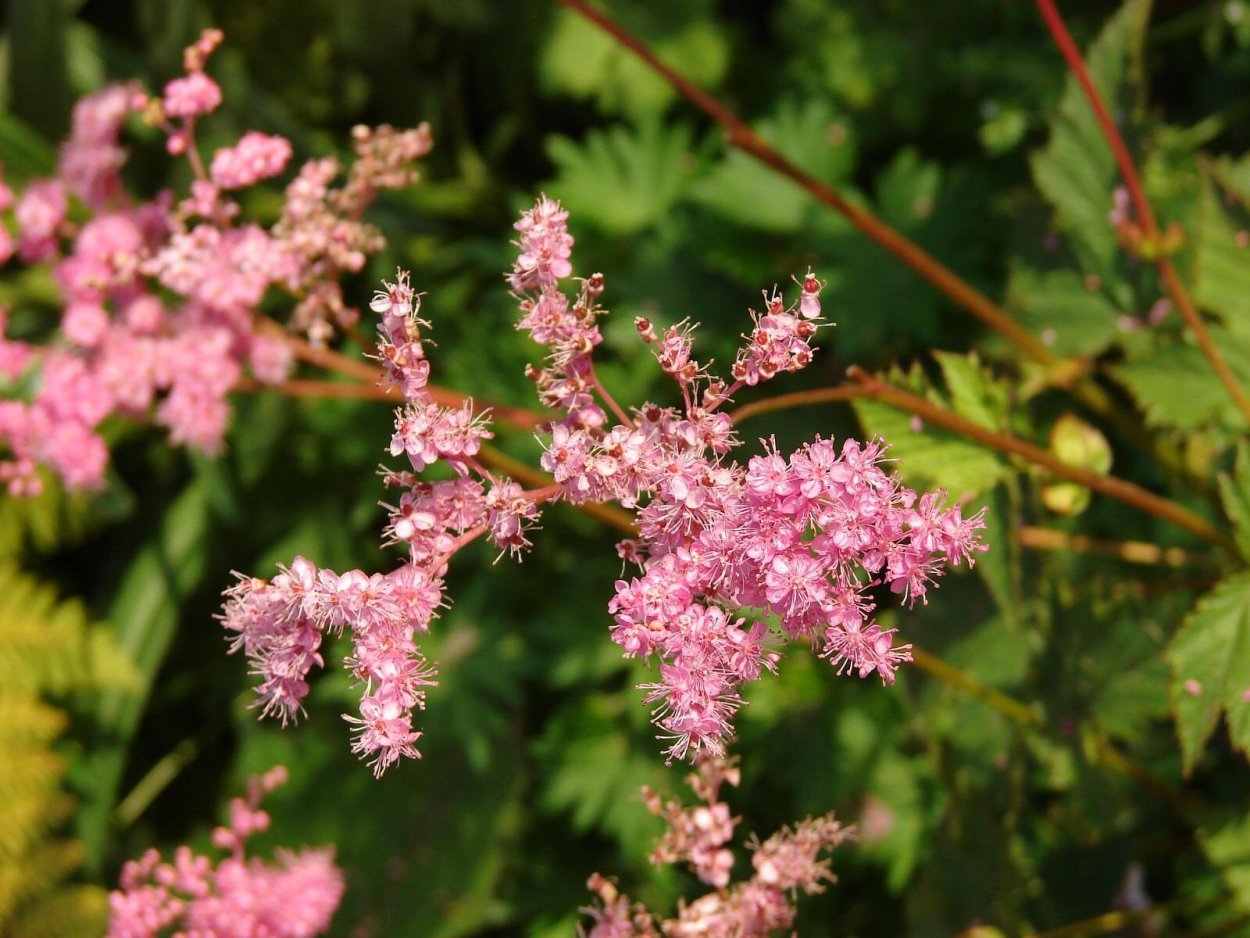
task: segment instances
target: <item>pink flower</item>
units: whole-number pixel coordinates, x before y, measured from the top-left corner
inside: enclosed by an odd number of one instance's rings
[[[92,209],[102,209],[120,194],[122,186],[120,172],[126,158],[126,152],[117,142],[131,104],[132,90],[123,85],[113,85],[83,98],[75,105],[71,119],[71,134],[59,151],[58,175],[65,183],[68,189]]]
[[[209,113],[217,108],[223,98],[218,84],[202,72],[196,71],[188,75],[168,82],[164,89],[163,104],[166,115],[175,118],[190,118]]]
[[[291,144],[283,137],[251,131],[243,135],[234,147],[221,149],[214,154],[210,167],[210,175],[214,183],[221,189],[235,189],[248,187],[263,179],[279,175],[284,169],[292,154]]]
[[[599,903],[583,911],[593,918],[589,938],[753,938],[765,938],[793,925],[795,914],[795,892],[820,893],[834,878],[823,854],[853,837],[855,832],[842,826],[831,814],[782,828],[762,843],[751,844],[753,873],[751,878],[732,884],[733,853],[724,846],[732,837],[736,821],[718,795],[722,781],[738,784],[738,770],[725,760],[704,758],[687,780],[703,804],[688,808],[675,801],[665,802],[654,792],[644,788],[643,795],[649,809],[664,820],[668,828],[650,858],[655,864],[684,862],[698,878],[715,889],[691,902],[680,901],[676,917],[659,921],[646,907],[630,901],[611,881],[595,873],[587,884]]]
[[[555,286],[557,281],[569,277],[573,269],[570,260],[573,239],[567,229],[568,213],[555,201],[543,197],[514,226],[521,234],[518,257],[509,281],[513,289],[519,293],[527,293]]]
[[[29,263],[47,260],[54,256],[58,248],[57,233],[66,216],[68,205],[63,185],[54,179],[32,183],[18,201],[15,211],[15,218],[19,231],[19,250],[23,261]]]
[[[258,807],[266,794],[286,781],[286,770],[281,766],[249,781],[248,799],[236,798],[231,803],[230,824],[213,830],[212,845],[231,854],[217,861],[179,846],[171,862],[165,862],[155,849],[124,865],[119,889],[109,894],[109,924],[106,938],[152,938],[169,928],[177,928],[179,934],[214,936],[218,938],[310,938],[327,930],[344,893],[344,878],[334,863],[332,849],[292,851],[278,849],[275,863],[246,857],[246,844],[251,835],[269,828],[269,815]]]

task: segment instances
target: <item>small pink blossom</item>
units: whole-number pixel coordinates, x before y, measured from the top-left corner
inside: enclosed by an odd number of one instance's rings
[[[570,260],[573,239],[567,229],[568,213],[555,201],[543,197],[513,226],[522,234],[518,244],[519,252],[509,283],[517,293],[527,293],[555,286],[556,282],[571,275],[572,267]]]
[[[211,935],[217,938],[311,938],[326,931],[345,891],[343,875],[334,863],[332,849],[292,851],[278,849],[274,863],[246,857],[246,842],[255,834],[269,829],[269,815],[259,807],[264,797],[287,779],[286,768],[278,767],[248,781],[249,797],[232,799],[229,824],[212,831],[212,846],[229,854],[218,860],[193,853],[189,847],[178,847],[171,861],[165,861],[155,849],[123,866],[119,889],[109,893],[109,920],[106,938],[153,938],[171,927],[184,935]]]
[[[30,263],[47,260],[54,256],[58,249],[57,231],[65,219],[68,205],[63,185],[57,180],[46,180],[33,183],[27,188],[18,201],[15,210],[15,218],[19,231],[19,250],[23,261]]]
[[[192,118],[209,113],[217,108],[222,100],[221,90],[215,81],[202,72],[197,71],[167,83],[164,90],[163,101],[164,110],[167,116],[177,118]]]
[[[214,183],[221,189],[235,189],[248,187],[260,181],[281,174],[292,154],[291,143],[283,137],[251,131],[243,135],[234,147],[220,149],[214,154],[210,167],[210,175]]]
[[[615,883],[595,873],[586,885],[596,895],[597,905],[581,910],[592,918],[588,938],[750,938],[765,938],[793,925],[796,893],[819,894],[834,877],[823,854],[854,837],[854,831],[841,825],[831,814],[782,828],[762,843],[751,845],[753,874],[745,880],[732,884],[733,853],[723,845],[731,839],[736,821],[717,794],[723,780],[737,785],[737,769],[723,759],[702,759],[688,781],[703,804],[687,809],[675,801],[666,802],[646,788],[643,793],[650,810],[664,819],[668,828],[650,858],[654,864],[685,862],[697,877],[715,889],[691,902],[680,901],[675,918],[661,919],[620,892]]]

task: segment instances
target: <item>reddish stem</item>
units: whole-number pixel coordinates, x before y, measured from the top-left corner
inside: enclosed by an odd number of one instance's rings
[[[1055,363],[1055,357],[1040,340],[1012,318],[1010,314],[917,245],[866,209],[851,202],[837,190],[807,174],[764,141],[740,117],[662,62],[643,42],[605,14],[591,7],[587,0],[558,0],[564,5],[598,26],[638,57],[684,98],[724,128],[729,144],[788,178],[817,199],[837,211],[868,237],[897,258],[954,302],[1017,346],[1036,361],[1049,365]]]
[[[853,365],[847,375],[857,383],[863,394],[948,429],[1004,454],[1019,456],[1059,477],[1076,483],[1166,520],[1213,544],[1232,550],[1236,549],[1227,536],[1204,519],[1183,506],[1153,493],[1131,482],[1115,477],[1103,476],[1086,469],[1066,464],[1048,451],[1016,437],[986,428],[924,398],[889,384]]]
[[[234,384],[233,391],[247,393],[274,392],[294,397],[333,398],[388,401],[394,404],[399,400],[393,389],[356,382],[343,382],[307,379],[291,379],[274,383],[267,383],[243,377]]]
[[[1119,130],[1088,73],[1083,59],[1071,37],[1053,0],[1034,0],[1058,48],[1092,108],[1096,120],[1112,152],[1146,241],[1159,245],[1160,234],[1156,219],[1145,193],[1131,155]],[[1245,419],[1250,423],[1250,399],[1222,356],[1169,258],[1162,255],[1154,260],[1165,289],[1193,334],[1201,350]]]
[[[852,400],[856,398],[870,398],[910,413],[1006,455],[1018,456],[1058,477],[1072,481],[1170,522],[1213,544],[1235,550],[1228,538],[1208,522],[1185,507],[1120,478],[1100,475],[1062,462],[1050,452],[1016,437],[988,429],[926,399],[896,387],[856,366],[852,366],[847,373],[855,384],[782,395],[739,407],[730,414],[735,424],[750,417],[786,408]]]
[[[589,373],[593,384],[600,397],[620,422],[624,425],[630,427],[635,426],[633,421],[601,382],[592,360],[589,365]]]
[[[382,369],[326,348],[317,347],[303,339],[288,332],[276,324],[262,323],[269,333],[285,342],[299,359],[356,380],[371,387],[377,386],[382,377]],[[487,402],[474,398],[479,410],[489,410],[494,420],[521,430],[531,431],[550,420],[546,415],[523,408]],[[454,390],[428,384],[426,390],[434,401],[442,406],[455,407],[462,405],[468,396]],[[379,396],[362,393],[358,396],[373,399],[392,399],[385,388]],[[302,391],[312,395],[315,382],[305,382]],[[324,396],[350,397],[354,395],[344,392],[331,392]]]

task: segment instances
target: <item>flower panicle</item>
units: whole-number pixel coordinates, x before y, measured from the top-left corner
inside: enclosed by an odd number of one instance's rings
[[[178,847],[169,861],[154,849],[122,866],[119,888],[110,893],[107,938],[154,938],[171,928],[180,934],[214,935],[218,938],[251,938],[263,934],[279,938],[311,938],[326,931],[341,900],[345,886],[343,874],[335,864],[333,848],[277,851],[273,862],[247,856],[247,840],[270,827],[270,815],[260,807],[265,797],[287,780],[287,770],[280,766],[249,780],[247,796],[230,801],[229,822],[212,831],[211,845],[226,855],[218,858],[193,852],[188,846]]]
[[[763,842],[748,841],[753,872],[749,878],[733,883],[734,853],[724,845],[732,838],[735,821],[726,804],[717,798],[722,781],[738,784],[738,772],[732,760],[701,756],[689,781],[701,803],[688,808],[675,801],[666,802],[647,788],[642,793],[651,811],[665,821],[667,827],[651,857],[653,864],[686,862],[699,879],[714,889],[692,902],[680,901],[676,916],[664,919],[622,893],[614,882],[596,872],[587,883],[597,902],[581,911],[590,917],[591,926],[581,932],[586,938],[761,938],[793,925],[796,912],[794,901],[797,893],[819,893],[834,879],[827,853],[855,836],[854,829],[843,826],[832,814],[806,819],[778,831]]]
[[[546,366],[531,370],[545,403],[568,414],[554,425],[541,462],[571,502],[613,501],[635,512],[639,531],[628,552],[641,573],[619,581],[608,611],[613,615],[612,637],[628,657],[658,658],[659,680],[642,685],[670,759],[723,753],[742,700],[740,686],[778,667],[778,642],[814,642],[837,671],[892,683],[898,666],[911,660],[911,647],[874,621],[873,591],[884,585],[910,605],[923,601],[947,566],[972,562],[982,549],[983,512],[967,518],[940,493],[917,494],[886,469],[884,442],[816,439],[787,454],[770,441],[743,465],[728,458],[740,443],[722,406],[735,391],[805,367],[813,360],[812,341],[822,326],[821,281],[811,269],[794,281],[798,294],[789,299],[777,288],[764,292],[764,312],[750,312],[754,327],[744,338],[727,383],[694,356],[694,325],[687,319],[661,330],[647,318],[635,320],[638,335],[680,390],[681,408],[645,402],[627,415],[609,401],[591,366],[604,283],[601,274],[584,281],[575,299],[559,289],[572,270],[566,210],[545,196],[517,222],[519,254],[508,280],[518,295],[524,329],[550,352]],[[735,610],[752,610],[755,622],[733,615]]]
[[[247,375],[264,385],[282,382],[294,369],[294,348],[280,330],[262,327],[261,302],[274,289],[294,297],[289,327],[319,345],[359,315],[341,296],[341,276],[359,271],[385,240],[361,215],[380,190],[408,185],[417,178],[412,164],[432,146],[428,125],[409,130],[359,128],[352,134],[357,154],[345,177],[334,159],[307,160],[286,187],[278,220],[266,227],[245,218],[238,192],[286,175],[293,145],[281,136],[250,130],[204,159],[196,149],[196,123],[221,105],[222,91],[206,69],[223,36],[209,29],[184,51],[185,74],[170,81],[159,95],[147,95],[134,84],[113,85],[83,98],[74,106],[69,136],[59,149],[55,175],[31,181],[18,193],[0,181],[0,209],[12,222],[0,225],[0,265],[48,268],[60,295],[60,329],[38,346],[8,338],[0,316],[0,373],[8,380],[0,402],[0,482],[12,495],[33,496],[40,491],[47,472],[72,489],[96,489],[103,484],[109,457],[100,426],[111,415],[150,421],[167,430],[170,442],[211,454],[219,451],[230,416],[228,394]],[[169,154],[189,160],[194,176],[185,193],[138,199],[127,192],[121,175],[128,155],[122,141],[127,118],[138,113],[165,133]]]

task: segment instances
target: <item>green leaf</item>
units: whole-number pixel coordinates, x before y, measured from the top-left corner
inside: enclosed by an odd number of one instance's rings
[[[914,148],[908,147],[899,152],[876,180],[875,191],[877,205],[881,216],[893,224],[904,229],[915,228],[917,224],[930,217],[934,209],[942,181],[942,170],[940,164],[924,161]]]
[[[1002,428],[1007,402],[1002,387],[995,385],[991,376],[982,366],[975,352],[965,355],[935,350],[933,354],[940,368],[950,396],[952,409],[960,415],[977,424],[990,429]]]
[[[941,487],[958,500],[983,493],[1004,476],[1005,467],[999,457],[991,451],[961,439],[940,429],[914,425],[908,414],[875,401],[861,400],[853,404],[866,434],[884,437],[890,444],[889,457],[898,461],[898,469],[909,484],[919,488]]]
[[[8,6],[6,29],[8,42],[7,109],[49,138],[59,138],[67,124],[71,100],[68,80],[66,35],[72,18],[71,12],[77,5],[76,0],[13,0]]]
[[[1219,315],[1227,326],[1243,335],[1250,335],[1250,250],[1237,243],[1237,233],[1245,226],[1233,223],[1212,180],[1204,174],[1201,186],[1194,243],[1194,264],[1193,283],[1194,299],[1200,308]]]
[[[927,761],[922,757],[904,754],[894,747],[884,750],[873,764],[871,777],[867,781],[868,794],[865,798],[858,819],[860,826],[868,819],[878,819],[883,831],[862,847],[866,858],[880,863],[885,869],[887,881],[892,891],[902,891],[918,866],[924,862],[929,831],[933,818],[925,784],[930,783]],[[879,726],[873,728],[879,735]]]
[[[604,111],[620,111],[636,119],[661,114],[677,97],[671,85],[601,29],[573,11],[559,10],[551,37],[543,50],[540,66],[542,80],[548,88],[584,98],[593,98]],[[636,29],[661,60],[679,70],[687,79],[702,87],[714,87],[724,75],[729,61],[728,43],[713,18],[691,15],[683,25],[673,27],[674,16],[656,18],[665,28],[657,35],[654,29]]]
[[[559,173],[548,188],[580,222],[594,224],[610,234],[621,235],[634,234],[663,221],[686,189],[693,167],[692,134],[688,125],[665,127],[656,120],[644,120],[636,130],[617,125],[605,131],[591,131],[582,144],[563,136],[549,138],[546,148]]]
[[[1116,278],[1117,238],[1108,218],[1117,176],[1114,158],[1076,77],[1069,74],[1052,124],[1049,144],[1031,160],[1036,185],[1055,210],[1057,222],[1069,240],[1082,268],[1109,281]],[[1140,56],[1150,5],[1149,0],[1129,0],[1107,24],[1089,50],[1086,65],[1091,79],[1112,114],[1130,113],[1136,88],[1130,65]]]
[[[997,453],[937,427],[927,427],[907,413],[876,401],[861,399],[854,401],[854,408],[867,435],[883,437],[890,444],[889,457],[898,461],[898,469],[909,484],[922,488],[941,487],[958,500],[979,495],[987,491],[1008,474],[1009,466]],[[889,375],[887,379],[946,406],[946,402],[932,388],[917,366],[910,373]],[[959,392],[974,413],[984,413],[983,404],[972,405],[974,396],[969,384]],[[970,378],[971,373],[948,362],[945,368],[955,375],[957,385]]]
[[[1250,702],[1245,698],[1250,686],[1250,573],[1241,573],[1224,580],[1199,600],[1170,644],[1167,654],[1173,672],[1172,697],[1185,772],[1191,772],[1222,712],[1227,716],[1232,744],[1243,752],[1250,752]]]
[[[1137,665],[1116,668],[1103,686],[1093,702],[1092,713],[1101,729],[1130,743],[1143,739],[1152,721],[1166,718],[1168,709],[1160,691],[1168,677],[1167,663],[1162,659],[1154,656]]]
[[[635,700],[599,694],[564,707],[552,721],[546,733],[535,744],[548,773],[539,797],[546,809],[568,812],[577,831],[598,830],[616,838],[628,856],[647,852],[658,828],[655,822],[641,807],[641,786],[663,789],[663,766],[654,751],[644,753],[632,747],[630,736],[622,727],[628,723],[618,711],[622,707],[631,707],[644,714]]]
[[[813,199],[797,185],[755,159],[737,150],[731,150],[711,173],[695,187],[695,197],[710,210],[735,223],[770,232],[792,232],[800,226],[809,210],[817,210]],[[835,183],[848,177],[855,164],[854,141],[848,124],[824,99],[814,98],[801,103],[784,99],[771,117],[760,122],[756,129],[762,138],[785,154],[786,158],[821,181]]]
[[[1008,286],[1008,303],[1022,325],[1035,334],[1059,356],[1097,355],[1111,345],[1116,337],[1117,307],[1100,291],[1091,291],[1076,272],[1068,270],[1041,272],[1025,266],[1015,266],[1012,271]]]
[[[1188,430],[1214,423],[1236,428],[1244,425],[1223,385],[1215,375],[1201,350],[1192,345],[1172,344],[1110,369],[1112,373],[1127,387],[1152,425],[1183,430]],[[1212,338],[1233,371],[1243,383],[1250,377],[1250,340],[1216,327],[1212,332]]]
[[[1244,441],[1238,445],[1233,475],[1222,474],[1219,479],[1220,495],[1225,512],[1233,526],[1233,534],[1243,558],[1250,561],[1250,449]]]
[[[1204,829],[1199,831],[1199,841],[1205,854],[1212,864],[1218,868],[1222,879],[1233,894],[1236,906],[1245,911],[1250,911],[1250,815],[1243,814],[1211,830]]]
[[[131,739],[138,726],[149,691],[170,646],[178,623],[179,602],[199,579],[207,555],[208,487],[199,480],[192,482],[166,512],[161,529],[137,555],[127,571],[109,613],[124,654],[134,662],[140,674],[140,693],[109,692],[103,695],[95,719],[100,742],[90,757],[93,784],[84,801],[79,818],[80,833],[86,847],[88,868],[97,872],[103,862],[111,815]]]
[[[32,178],[52,175],[56,166],[56,151],[42,136],[20,118],[6,110],[0,109],[0,165],[4,166],[5,178],[10,183],[23,183]]]

